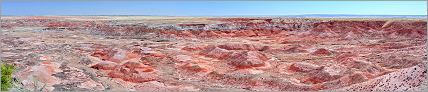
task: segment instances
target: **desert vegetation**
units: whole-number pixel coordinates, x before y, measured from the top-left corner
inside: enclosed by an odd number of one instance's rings
[[[2,64],[0,65],[1,67],[1,91],[6,91],[10,90],[8,89],[12,87],[12,79],[13,79],[12,75],[15,69],[13,65],[7,64]]]

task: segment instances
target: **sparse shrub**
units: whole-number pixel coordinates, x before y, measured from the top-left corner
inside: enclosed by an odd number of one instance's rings
[[[14,70],[15,69],[13,65],[7,64],[1,64],[1,91],[8,91],[10,87],[11,88],[12,86],[12,74]]]

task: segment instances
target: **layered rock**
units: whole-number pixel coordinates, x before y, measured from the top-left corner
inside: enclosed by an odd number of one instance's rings
[[[264,51],[270,49],[270,47],[268,46],[255,45],[249,44],[224,44],[222,45],[218,45],[218,47],[223,49],[230,50],[243,50],[258,51]]]
[[[201,55],[202,55],[213,58],[221,59],[221,60],[230,58],[231,56],[234,52],[230,51],[217,47],[213,45],[212,45],[210,46],[209,46],[204,50],[199,53]]]
[[[420,63],[418,65],[400,70],[395,72],[384,75],[359,84],[354,84],[348,87],[344,87],[337,90],[356,91],[410,91],[425,90],[426,85],[427,87],[427,82],[426,77],[427,79],[426,72],[427,72],[426,63]]]
[[[295,71],[298,72],[308,72],[314,70],[320,69],[324,68],[317,65],[308,63],[300,62],[298,63],[293,63],[293,64],[289,66],[289,70]]]
[[[267,62],[267,60],[269,60],[268,56],[265,55],[265,54],[255,51],[247,51],[233,55],[230,59],[229,57],[230,64],[238,68],[245,68],[258,67],[265,66]]]

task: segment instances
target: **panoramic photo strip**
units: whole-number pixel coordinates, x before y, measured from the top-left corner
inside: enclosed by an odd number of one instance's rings
[[[1,63],[1,91],[41,91],[45,92],[58,91],[159,91],[163,92],[192,91],[313,91],[422,91],[427,89],[427,1],[388,1],[384,0],[374,1],[291,1],[235,0],[231,1],[213,0],[199,1],[191,0],[175,1],[99,0],[86,1],[80,0],[75,1],[63,0],[50,1],[46,0],[24,0],[20,1],[2,0],[1,5],[0,57]]]

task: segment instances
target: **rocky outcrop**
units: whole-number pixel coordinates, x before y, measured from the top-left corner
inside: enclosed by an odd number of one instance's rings
[[[322,69],[323,67],[313,64],[302,62],[297,62],[299,63],[294,63],[289,66],[289,70],[299,72],[308,72],[313,70]]]
[[[222,60],[230,58],[231,56],[234,52],[223,49],[220,48],[213,45],[212,45],[210,46],[209,46],[204,50],[199,53],[201,55],[207,56],[208,57],[220,59]]]
[[[426,72],[427,72],[426,63],[421,63],[417,65],[412,67],[407,68],[394,72],[378,77],[362,83],[358,84],[354,84],[348,87],[338,89],[336,90],[349,91],[415,91],[426,90],[427,82],[426,77],[427,79]]]
[[[127,81],[138,83],[152,81],[156,79],[156,74],[154,74],[154,69],[151,67],[142,63],[134,61],[128,61],[127,63],[121,64],[112,63],[108,64],[102,62],[94,65],[90,67],[92,68],[106,72],[107,76],[113,78],[119,78],[124,80]]]
[[[268,46],[255,45],[249,44],[224,44],[222,45],[218,45],[218,47],[223,49],[230,50],[243,50],[258,51],[264,51],[270,49],[270,47]]]
[[[313,55],[322,56],[327,56],[333,54],[331,51],[323,48],[319,48],[321,49],[317,49],[316,51],[312,52]]]
[[[255,51],[247,51],[233,55],[230,59],[229,57],[230,64],[238,68],[245,68],[258,67],[265,66],[267,62],[265,61],[269,60],[268,56],[265,55],[265,54]]]

